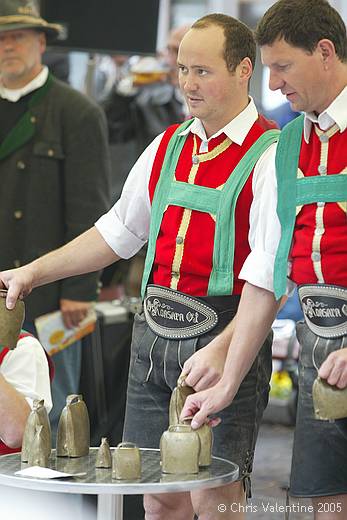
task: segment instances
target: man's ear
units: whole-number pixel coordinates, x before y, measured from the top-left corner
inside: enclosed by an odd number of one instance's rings
[[[329,67],[336,56],[336,52],[335,47],[332,41],[328,39],[323,39],[318,42],[316,49],[319,52],[325,69],[329,68]]]
[[[253,72],[253,66],[251,61],[249,57],[245,57],[239,64],[237,68],[238,70],[240,79],[248,81],[251,77]]]
[[[44,32],[40,31],[39,34],[39,39],[41,54],[43,54],[45,52],[46,48],[46,36]]]

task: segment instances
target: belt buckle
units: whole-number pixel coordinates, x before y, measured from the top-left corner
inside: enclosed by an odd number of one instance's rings
[[[216,311],[205,303],[196,298],[174,290],[162,286],[148,285],[144,304],[144,312],[148,325],[156,335],[169,339],[187,339],[199,336],[213,329],[218,324],[218,316]]]
[[[324,338],[338,338],[347,335],[347,288],[333,285],[323,284],[306,284],[298,287],[298,292],[302,309],[304,314],[305,322],[313,333]]]

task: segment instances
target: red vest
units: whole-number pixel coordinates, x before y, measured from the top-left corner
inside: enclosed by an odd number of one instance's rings
[[[325,203],[324,205],[312,204],[305,205],[297,216],[291,253],[292,267],[290,278],[298,284],[309,283],[326,283],[347,286],[347,226],[346,207],[341,203]],[[315,176],[326,167],[327,175],[341,173],[346,169],[347,163],[346,159],[347,131],[342,133],[331,130],[325,132],[319,138],[313,126],[308,145],[303,138],[300,155],[299,167],[305,176]]]
[[[21,451],[21,448],[12,448],[8,447],[4,442],[2,442],[0,438],[0,455],[2,455],[12,453],[16,453]],[[48,359],[49,371],[50,379],[52,380],[54,376],[54,366],[52,361],[48,355],[46,353],[47,361]],[[11,349],[5,348],[1,351],[0,356],[0,365],[1,365],[6,355],[9,351]],[[19,340],[26,337],[35,337],[31,334],[26,332],[22,332],[19,336],[18,340]]]
[[[187,294],[198,296],[203,296],[207,294],[208,284],[212,266],[212,257],[214,240],[215,222],[210,214],[196,211],[192,211],[184,236],[184,251],[180,266],[179,278],[177,289]],[[211,160],[201,161],[194,183],[201,186],[216,188],[224,184],[238,163],[256,140],[268,129],[276,126],[260,115],[241,146],[233,143],[227,148]],[[152,275],[153,283],[164,286],[170,287],[172,276],[172,267],[176,249],[176,241],[182,239],[178,232],[181,225],[184,209],[177,206],[169,206],[163,217],[156,245],[156,251]],[[238,198],[235,213],[235,233],[234,284],[233,294],[240,294],[244,283],[238,276],[243,264],[250,252],[250,247],[248,242],[249,224],[249,213],[253,198],[252,185],[253,171]],[[189,133],[179,159],[176,171],[176,181],[187,182],[191,171],[194,139],[196,139],[198,154],[201,142],[200,138]],[[171,127],[165,132],[157,153],[153,166],[149,183],[149,195],[152,202],[156,185],[159,178],[168,143],[177,125]],[[226,138],[224,133],[208,142],[208,153],[213,152]]]

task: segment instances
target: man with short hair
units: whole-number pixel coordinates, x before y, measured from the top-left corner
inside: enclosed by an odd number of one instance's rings
[[[66,246],[20,269],[1,273],[1,281],[9,290],[7,303],[11,306],[14,298],[28,294],[32,287],[74,274],[98,269],[122,257],[129,258],[149,239],[143,283],[144,313],[135,316],[124,438],[143,447],[158,447],[161,435],[168,425],[168,411],[171,394],[184,365],[188,383],[197,390],[213,385],[221,375],[232,330],[228,325],[235,315],[243,285],[239,275],[242,266],[254,245],[255,228],[261,208],[259,204],[265,179],[274,165],[274,145],[279,132],[258,113],[247,92],[255,60],[255,43],[252,33],[244,24],[226,15],[211,14],[197,21],[182,39],[178,56],[179,82],[193,119],[171,127],[152,142],[136,163],[129,176],[120,199],[111,210],[98,221],[94,227]],[[248,373],[233,404],[224,412],[222,425],[215,430],[213,454],[231,459],[239,465],[240,474],[237,482],[219,488],[189,493],[150,495],[145,496],[146,520],[192,520],[195,512],[201,520],[216,520],[219,504],[235,504],[224,513],[224,519],[244,519],[245,496],[249,496],[253,457],[260,419],[267,402],[271,369],[271,344],[264,336],[264,344]],[[259,271],[255,262],[254,275],[260,285],[267,287],[267,270]]]
[[[271,170],[264,186],[264,196],[270,196],[274,203],[271,208],[263,204],[255,240],[258,245],[259,268],[269,243],[268,227],[272,228],[271,240],[278,243],[277,253],[272,258],[272,287],[263,293],[254,286],[253,275],[246,260],[241,276],[247,280],[243,293],[223,375],[216,386],[188,398],[182,416],[196,414],[193,423],[195,427],[204,422],[206,417],[230,404],[261,343],[271,324],[280,298],[285,293],[288,271],[290,280],[299,286],[306,324],[298,324],[298,337],[302,347],[299,369],[299,395],[290,489],[293,496],[312,497],[316,520],[335,520],[347,518],[347,418],[334,421],[321,420],[315,416],[312,399],[312,386],[317,375],[336,390],[347,388],[347,221],[346,217],[347,179],[346,149],[347,141],[347,43],[345,23],[326,0],[279,0],[267,12],[259,23],[256,33],[263,63],[270,69],[270,89],[281,91],[287,98],[293,110],[306,112],[282,131],[276,154],[277,179],[271,177]],[[272,210],[277,204],[277,213]],[[257,311],[250,313],[250,307]]]
[[[64,244],[89,227],[107,209],[109,202],[109,166],[106,123],[101,109],[86,97],[56,79],[42,63],[42,55],[46,47],[46,37],[51,41],[59,35],[61,27],[55,24],[50,24],[41,18],[35,2],[24,0],[1,0],[0,5],[0,171],[1,180],[0,201],[0,240],[3,245],[0,261],[0,269],[7,269],[25,264],[40,255]],[[26,300],[26,329],[35,332],[34,321],[40,315],[61,309],[65,325],[70,328],[76,326],[86,314],[97,294],[98,274],[94,273],[48,286],[41,289]],[[54,405],[51,416],[54,431],[67,394],[78,392],[81,352],[81,343],[76,343],[55,356],[56,375],[53,385],[53,399]]]

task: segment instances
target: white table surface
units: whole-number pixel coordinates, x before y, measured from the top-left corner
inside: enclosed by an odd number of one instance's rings
[[[62,479],[44,479],[16,476],[14,473],[29,466],[25,463],[20,462],[20,453],[0,456],[0,484],[7,486],[43,491],[80,494],[93,494],[98,495],[98,503],[97,516],[98,520],[119,520],[123,518],[122,507],[122,495],[153,493],[160,493],[179,492],[218,487],[236,481],[239,473],[238,466],[231,462],[221,458],[213,457],[212,464],[207,468],[202,468],[197,475],[174,475],[162,474],[160,466],[160,450],[141,449],[142,471],[141,479],[134,481],[119,481],[112,479],[112,469],[95,469],[95,461],[97,448],[91,448],[88,456],[77,458],[56,457],[53,449],[48,466],[56,470],[71,473],[87,472],[85,476]]]

